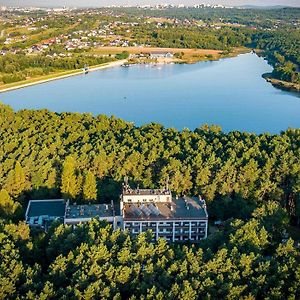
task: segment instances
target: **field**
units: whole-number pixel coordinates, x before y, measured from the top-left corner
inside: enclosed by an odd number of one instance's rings
[[[99,54],[114,54],[119,53],[123,51],[126,51],[132,54],[145,53],[165,52],[176,53],[180,53],[182,52],[187,55],[211,55],[216,56],[222,53],[222,51],[221,50],[201,49],[194,49],[172,48],[167,48],[147,47],[100,47],[93,49],[91,52]]]
[[[91,50],[91,54],[106,55],[113,55],[125,51],[131,54],[150,54],[158,52],[162,52],[176,54],[180,54],[175,57],[171,58],[159,58],[158,61],[160,63],[179,62],[177,63],[194,63],[200,61],[213,60],[217,60],[223,57],[228,57],[235,56],[241,53],[249,52],[249,49],[245,48],[246,47],[233,48],[231,52],[225,54],[222,50],[204,49],[198,49],[176,48],[169,48],[147,47],[98,47]]]

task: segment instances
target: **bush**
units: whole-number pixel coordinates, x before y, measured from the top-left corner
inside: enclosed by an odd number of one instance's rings
[[[22,73],[17,73],[13,74],[9,74],[5,75],[2,76],[2,80],[4,84],[7,84],[15,82],[21,81],[26,79],[26,76]]]
[[[129,52],[125,51],[121,52],[123,53],[119,53],[115,55],[115,58],[119,60],[123,59],[127,59],[129,56]]]

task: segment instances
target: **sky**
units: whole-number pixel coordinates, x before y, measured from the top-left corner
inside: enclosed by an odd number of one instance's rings
[[[300,0],[197,0],[133,0],[46,0],[0,0],[0,5],[13,6],[37,6],[41,7],[48,6],[88,6],[92,6],[99,7],[97,6],[118,5],[131,5],[156,4],[167,3],[178,4],[192,4],[201,3],[218,4],[222,4],[227,6],[244,5],[257,5],[261,6],[276,5],[295,6],[300,7]]]

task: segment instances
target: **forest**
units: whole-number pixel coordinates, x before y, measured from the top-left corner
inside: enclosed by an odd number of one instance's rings
[[[300,62],[300,37],[299,30],[282,31],[278,31],[272,32],[264,32],[257,34],[253,35],[253,42],[256,47],[264,50],[264,54],[269,62],[274,67],[273,74],[274,78],[280,79],[286,81],[296,83],[300,83],[300,74],[299,70]]]
[[[282,8],[263,9],[255,8],[221,8],[203,7],[199,7],[171,8],[168,7],[164,9],[150,9],[130,7],[115,7],[109,9],[105,8],[104,11],[109,11],[134,17],[142,16],[152,17],[173,18],[181,20],[201,20],[210,24],[218,22],[246,25],[247,27],[270,28],[276,24],[282,28],[289,28],[299,21],[300,8],[288,8],[290,7]]]
[[[153,123],[139,127],[111,116],[71,113],[56,113],[45,110],[22,110],[15,113],[9,106],[0,104],[0,115],[0,299],[15,299],[196,299],[298,299],[300,295],[299,281],[300,277],[299,221],[300,217],[300,129],[290,129],[277,135],[265,134],[259,135],[236,131],[225,133],[217,126],[202,126],[193,131],[186,129],[180,131]],[[124,175],[142,187],[149,188],[163,186],[168,176],[171,190],[178,195],[202,195],[207,202],[210,221],[222,219],[225,223],[224,229],[211,234],[208,239],[198,244],[169,244],[163,240],[151,243],[151,231],[133,238],[125,231],[113,231],[109,225],[96,219],[90,223],[74,228],[55,223],[47,233],[31,230],[23,221],[25,208],[29,199],[70,198],[73,203],[102,203],[112,199],[118,200]]]
[[[78,55],[75,57],[49,57],[42,55],[36,55],[34,56],[8,54],[4,56],[0,56],[0,75],[2,72],[2,82],[6,84],[23,80],[36,76],[47,75],[54,72],[66,70],[74,70],[82,68],[86,65],[96,65],[106,63],[116,59],[112,57],[98,57],[94,56]]]

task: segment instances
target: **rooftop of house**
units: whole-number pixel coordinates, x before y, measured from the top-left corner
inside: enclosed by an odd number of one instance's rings
[[[64,217],[65,211],[65,201],[62,199],[55,199],[51,200],[31,200],[29,201],[26,213],[26,217],[28,218],[42,216],[60,217]]]
[[[120,212],[119,207],[113,206],[111,205],[113,204],[96,204],[92,205],[68,205],[66,208],[66,219],[87,219],[99,217],[103,218],[108,217],[112,217],[115,215],[119,215]]]
[[[138,204],[124,203],[124,220],[150,220],[181,219],[197,219],[201,218],[205,219],[208,218],[205,201],[197,198],[183,197],[184,198],[173,199],[172,202],[150,202]]]

